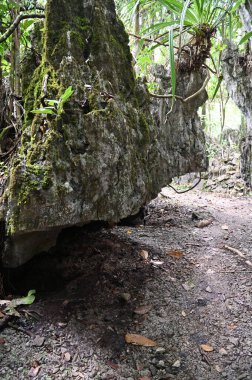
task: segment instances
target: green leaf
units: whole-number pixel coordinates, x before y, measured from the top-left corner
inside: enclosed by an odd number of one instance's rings
[[[246,33],[240,41],[239,44],[240,45],[248,41],[252,36],[252,31],[251,31],[247,33]]]
[[[71,97],[74,92],[72,89],[72,86],[68,87],[64,93],[60,98],[60,101],[58,102],[62,102],[64,103]]]
[[[44,107],[46,108],[41,108],[36,110],[32,110],[31,113],[38,114],[47,114],[56,115],[56,114],[53,107]]]
[[[238,2],[237,0],[235,4],[232,8],[232,12],[235,12],[241,5],[245,3],[245,0],[238,0]]]
[[[34,289],[29,291],[26,297],[25,297],[14,299],[9,303],[6,309],[7,313],[13,315],[17,315],[16,312],[15,308],[18,306],[23,305],[29,305],[33,303],[35,299],[35,297],[36,289],[35,291]]]
[[[45,100],[48,105],[50,106],[54,106],[60,103],[59,102],[59,101],[52,99],[47,99]]]
[[[217,94],[222,82],[223,78],[222,74],[218,79],[218,82],[216,87],[214,91],[213,97],[212,98],[212,102],[216,96],[216,94]]]
[[[190,5],[191,0],[186,0],[181,14],[180,22],[180,26],[179,41],[179,50],[180,52],[182,41],[182,33],[183,31],[185,18],[187,10]]]

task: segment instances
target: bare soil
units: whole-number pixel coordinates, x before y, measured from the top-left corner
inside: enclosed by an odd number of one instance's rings
[[[166,188],[159,197],[149,205],[146,225],[119,226],[109,229],[72,229],[64,232],[57,247],[52,253],[38,257],[17,271],[4,272],[5,286],[13,294],[24,294],[31,289],[37,289],[37,300],[23,312],[0,332],[0,379],[19,380],[32,378],[45,380],[54,379],[166,380],[170,379],[183,380],[252,380],[252,302],[251,298],[252,282],[252,199],[247,197],[239,198],[225,198],[213,194],[194,191],[179,195]],[[125,336],[133,333],[153,340],[157,346],[149,347],[126,343]],[[206,227],[198,228],[199,223]]]

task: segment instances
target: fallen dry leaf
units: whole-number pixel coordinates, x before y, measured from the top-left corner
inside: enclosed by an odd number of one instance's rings
[[[207,227],[209,225],[213,222],[213,219],[204,219],[206,220],[201,220],[196,226],[196,227],[201,228]]]
[[[3,344],[5,344],[5,340],[1,338],[0,339],[0,345]]]
[[[125,339],[126,343],[128,343],[142,346],[149,347],[154,347],[158,344],[156,342],[150,339],[140,335],[136,334],[126,334]]]
[[[111,361],[108,361],[106,364],[113,369],[115,369],[115,370],[119,368],[119,365],[118,364]]]
[[[143,315],[148,313],[152,308],[152,306],[150,305],[145,305],[137,307],[134,311],[135,314]]]
[[[131,229],[130,231],[129,229],[127,232],[128,235],[131,235],[132,233]]]
[[[168,251],[167,254],[168,255],[174,258],[179,259],[184,255],[182,251],[178,250],[170,250],[172,251]]]
[[[211,346],[207,344],[203,344],[199,346],[201,347],[201,349],[206,352],[210,352],[214,351],[214,348]]]
[[[4,318],[5,316],[0,310],[0,318]]]
[[[151,378],[147,376],[142,376],[144,377],[140,377],[139,380],[151,380]]]
[[[149,255],[148,253],[149,252],[145,250],[141,250],[139,253],[139,255],[143,260],[147,260]]]

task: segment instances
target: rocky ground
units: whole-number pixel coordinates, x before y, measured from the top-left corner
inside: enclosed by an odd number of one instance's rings
[[[34,303],[0,331],[0,379],[19,380],[32,378],[47,380],[51,379],[164,380],[224,380],[252,380],[252,322],[251,318],[252,228],[252,198],[230,198],[194,191],[179,195],[168,189],[163,189],[161,196],[149,205],[145,226],[119,226],[106,230],[77,229],[65,231],[57,248],[53,254],[37,258],[16,272],[4,273],[4,287],[13,294],[24,293],[35,288],[38,294]]]

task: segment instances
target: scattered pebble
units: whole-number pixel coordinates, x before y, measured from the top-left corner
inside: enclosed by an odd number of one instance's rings
[[[212,293],[212,290],[210,286],[208,286],[205,290],[207,291],[205,292]]]
[[[37,335],[34,339],[32,343],[33,346],[42,347],[45,341],[45,338]]]
[[[179,368],[180,368],[181,364],[181,360],[180,359],[176,361],[175,362],[172,366],[172,367]]]

